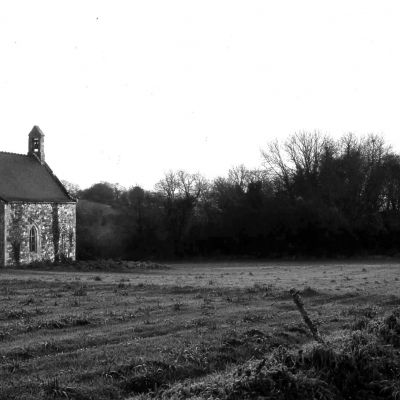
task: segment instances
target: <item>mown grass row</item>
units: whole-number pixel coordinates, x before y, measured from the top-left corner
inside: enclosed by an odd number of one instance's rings
[[[177,351],[171,361],[133,359],[128,363],[97,369],[81,377],[74,385],[65,385],[59,377],[42,383],[36,390],[43,398],[88,400],[93,399],[118,399],[136,395],[131,399],[204,399],[224,399],[231,400],[261,398],[281,400],[318,399],[323,400],[360,399],[397,399],[400,394],[400,308],[383,318],[378,318],[367,309],[353,324],[352,328],[338,336],[329,338],[327,345],[306,345],[299,351],[289,347],[282,334],[272,336],[255,329],[246,331],[241,334],[232,331],[222,336],[217,344],[208,345],[204,343]],[[9,397],[10,393],[0,393]]]
[[[2,314],[2,332],[9,332],[0,343],[0,399],[76,398],[85,399],[120,399],[135,393],[146,393],[173,382],[195,376],[203,376],[231,365],[259,355],[272,345],[281,343],[281,337],[274,338],[261,334],[253,339],[245,333],[246,327],[264,323],[273,316],[260,310],[260,301],[263,305],[267,297],[282,296],[280,292],[257,285],[242,289],[175,287],[152,285],[151,289],[138,285],[139,293],[124,282],[111,285],[100,284],[96,287],[59,283],[58,297],[53,297],[54,287],[43,282],[39,296],[25,306],[21,304],[25,291],[13,296]],[[79,298],[81,305],[72,311],[70,298]],[[173,339],[178,334],[182,339],[180,345]],[[148,352],[148,346],[154,346],[158,351]],[[83,286],[81,294],[76,293]]]
[[[122,364],[106,364],[75,377],[75,382],[64,382],[61,376],[40,382],[26,384],[18,390],[12,387],[0,389],[0,399],[14,399],[13,395],[30,392],[38,398],[69,399],[87,400],[92,399],[120,399],[136,393],[144,393],[155,392],[171,383],[194,377],[201,377],[217,371],[222,371],[233,364],[242,363],[250,358],[259,357],[274,348],[289,344],[284,335],[266,335],[257,329],[252,329],[239,334],[233,330],[225,334],[214,344],[203,342],[170,352],[164,360],[134,358]],[[12,369],[15,365],[9,364],[8,368]]]

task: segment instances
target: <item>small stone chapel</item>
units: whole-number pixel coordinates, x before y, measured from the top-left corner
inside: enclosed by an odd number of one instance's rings
[[[0,152],[0,267],[27,264],[37,261],[52,261],[75,260],[76,250],[76,200],[70,196],[64,186],[54,174],[45,161],[44,142],[44,135],[38,126],[34,126],[29,134],[28,149],[28,155],[4,152]]]

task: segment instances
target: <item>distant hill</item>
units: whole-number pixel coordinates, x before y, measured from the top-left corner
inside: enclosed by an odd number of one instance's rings
[[[122,212],[109,205],[87,200],[79,200],[77,206],[77,228],[78,250],[78,257],[82,259],[92,258],[117,257],[121,254],[123,239],[125,235],[121,227],[121,221],[124,217]]]
[[[98,212],[105,216],[108,215],[115,215],[120,214],[119,210],[118,210],[107,204],[92,201],[83,199],[78,200],[77,208],[83,213],[87,213]]]

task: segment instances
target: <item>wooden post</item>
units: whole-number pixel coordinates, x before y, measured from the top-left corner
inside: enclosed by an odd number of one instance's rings
[[[310,330],[313,337],[316,341],[324,345],[326,345],[325,341],[323,339],[314,323],[312,322],[305,309],[304,310],[304,305],[299,293],[296,289],[292,288],[291,290],[290,288],[290,293],[299,311],[302,316],[304,321]]]

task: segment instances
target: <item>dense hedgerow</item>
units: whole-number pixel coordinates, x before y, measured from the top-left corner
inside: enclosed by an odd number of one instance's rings
[[[93,260],[81,260],[77,261],[67,260],[57,263],[51,262],[50,260],[38,261],[33,262],[27,265],[21,266],[18,268],[26,269],[49,270],[53,270],[58,268],[63,270],[80,271],[99,271],[122,272],[136,271],[157,270],[166,270],[170,268],[166,265],[150,261],[133,261],[114,259],[95,259]]]

